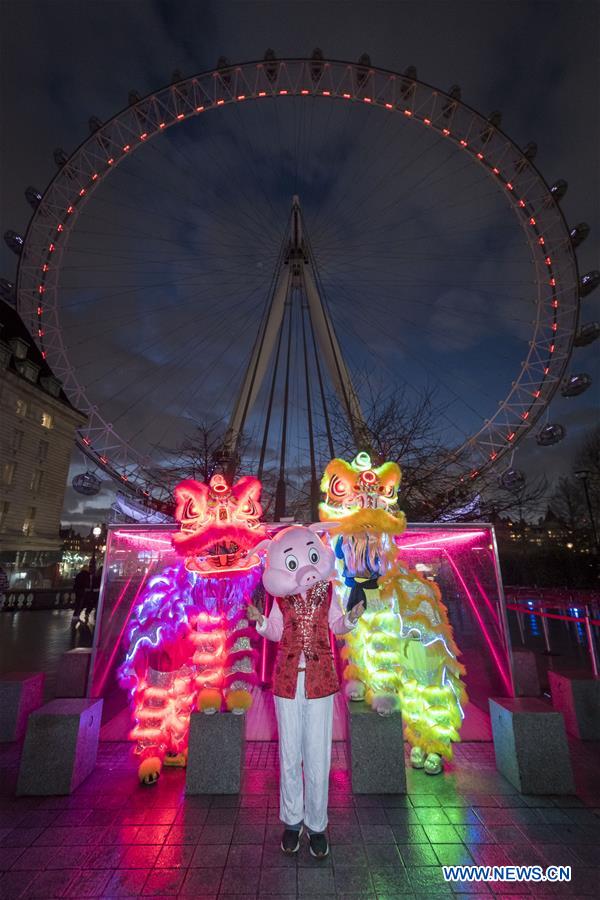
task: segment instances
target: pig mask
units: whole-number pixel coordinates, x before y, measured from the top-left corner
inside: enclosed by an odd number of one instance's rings
[[[273,596],[283,597],[306,592],[318,582],[330,580],[335,575],[335,557],[330,547],[323,543],[316,533],[304,526],[291,526],[278,533],[271,541],[261,543],[257,549],[266,548],[266,564],[262,579],[265,590]]]

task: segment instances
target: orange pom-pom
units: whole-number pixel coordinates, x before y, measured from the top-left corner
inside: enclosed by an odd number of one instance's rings
[[[198,695],[197,702],[198,709],[202,711],[209,709],[214,709],[219,710],[221,706],[221,695],[218,690],[211,688],[201,689]]]
[[[139,781],[143,784],[150,785],[156,783],[161,772],[162,764],[160,757],[149,757],[141,761],[138,771],[138,775]]]
[[[241,689],[239,690],[233,690],[226,695],[226,704],[229,711],[235,710],[248,710],[252,704],[252,696],[250,692],[246,690]]]
[[[344,679],[349,680],[361,680],[360,676],[360,672],[357,666],[352,664],[348,664],[344,669],[343,674]]]

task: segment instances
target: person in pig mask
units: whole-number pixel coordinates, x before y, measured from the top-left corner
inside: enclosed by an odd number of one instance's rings
[[[311,854],[320,859],[330,852],[326,835],[329,775],[332,739],[333,699],[340,686],[331,649],[329,630],[340,636],[353,629],[364,610],[364,604],[358,604],[346,615],[333,603],[330,581],[335,575],[334,552],[309,528],[296,525],[285,529],[256,549],[266,548],[266,563],[263,578],[264,589],[275,598],[269,616],[265,617],[255,606],[250,605],[247,611],[248,619],[256,622],[258,634],[279,643],[273,678],[273,689],[279,736],[280,772],[280,817],[285,827],[281,843],[282,850],[289,855],[297,852],[304,827],[308,833]]]

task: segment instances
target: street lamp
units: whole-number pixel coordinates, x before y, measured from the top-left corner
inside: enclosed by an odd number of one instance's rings
[[[584,490],[589,517],[591,525],[593,541],[596,551],[598,551],[598,536],[588,486],[588,480],[590,476],[590,472],[587,470],[579,470],[574,472],[575,477],[582,482]]]
[[[102,530],[100,526],[94,526],[92,530],[93,540],[92,554],[90,562],[90,574],[94,577],[96,570],[96,557],[97,541],[101,534]]]

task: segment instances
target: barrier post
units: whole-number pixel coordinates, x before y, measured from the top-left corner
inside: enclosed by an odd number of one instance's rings
[[[551,649],[550,645],[549,632],[547,620],[544,609],[541,609],[540,614],[546,649],[547,654],[551,654]]]
[[[585,625],[588,644],[588,647],[594,678],[598,678],[599,674],[599,669],[594,637],[590,619],[590,611],[589,606],[585,605]]]
[[[525,645],[524,618],[523,613],[517,610],[517,619],[520,635],[522,645]]]

